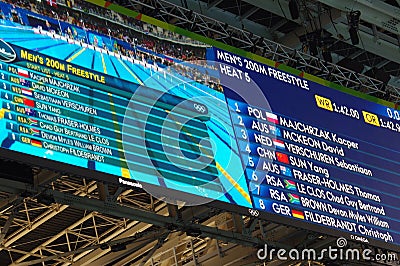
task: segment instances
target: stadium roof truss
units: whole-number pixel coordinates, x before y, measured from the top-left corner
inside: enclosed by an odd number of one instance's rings
[[[46,170],[36,169],[34,185],[0,178],[0,217],[1,231],[0,260],[3,265],[150,265],[251,265],[260,263],[256,252],[266,244],[270,247],[301,250],[305,248],[319,250],[336,244],[336,238],[314,232],[263,220],[251,215],[241,215],[208,206],[185,207],[170,205],[151,196],[143,191],[137,191],[79,177],[62,175]],[[274,258],[268,265],[287,265],[287,262]],[[324,265],[322,261],[313,262],[308,261],[306,265]],[[352,248],[363,248],[361,243],[352,243]],[[369,262],[358,261],[356,265],[370,265]],[[300,261],[291,260],[292,265],[302,265]],[[375,249],[374,252],[384,254],[385,250]]]
[[[289,0],[276,1],[270,0],[238,0],[234,1],[208,0],[154,0],[145,2],[137,0],[116,1],[116,3],[208,37],[215,39],[224,43],[256,53],[278,62],[286,64],[295,68],[334,82],[346,87],[389,100],[396,103],[400,103],[400,36],[400,10],[398,2],[393,0],[382,1],[354,0],[356,1],[334,0],[296,0],[299,10],[299,18],[292,19],[289,8]],[[316,54],[311,55],[309,51],[305,51],[304,44],[299,37],[315,32],[323,32],[324,49],[332,54],[332,62],[325,61],[320,48]],[[359,10],[361,14],[358,29],[359,44],[353,46],[348,32],[349,26],[348,19],[349,11]],[[346,57],[362,65],[362,72],[357,72],[346,66],[340,66],[336,63]],[[389,82],[381,80],[379,77],[366,74],[372,68],[382,69],[391,76]]]
[[[85,179],[57,174],[46,170],[38,170],[34,186],[0,178],[1,191],[0,196],[0,219],[2,226],[1,234],[0,259],[3,265],[174,265],[204,265],[228,264],[239,260],[248,263],[257,262],[256,249],[267,244],[272,247],[290,248],[295,247],[323,247],[335,241],[333,237],[314,234],[308,231],[264,221],[250,215],[244,216],[204,206],[190,207],[179,207],[170,205],[153,198],[143,191],[136,191]]]

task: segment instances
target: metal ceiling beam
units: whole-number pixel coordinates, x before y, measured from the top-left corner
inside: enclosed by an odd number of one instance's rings
[[[22,237],[46,222],[57,215],[58,214],[68,208],[68,205],[60,205],[59,208],[51,208],[40,215],[33,221],[31,222],[30,226],[26,228],[24,227],[21,228],[6,238],[3,247],[7,247],[11,246],[14,242],[22,238]],[[76,192],[76,195],[78,195],[82,196],[95,190],[96,188],[93,181],[88,187],[86,191],[87,192]],[[10,183],[10,180],[6,180],[2,179],[1,181],[5,181],[6,183]],[[23,192],[25,190],[23,190],[19,192]],[[6,187],[4,186],[3,190]],[[2,247],[0,247],[1,251]]]
[[[357,0],[353,1],[341,0],[318,0],[322,3],[337,9],[332,11],[333,22],[335,26],[339,23],[346,24],[346,28],[341,27],[336,33],[328,14],[321,14],[321,25],[330,32],[334,38],[338,39],[338,33],[344,36],[347,43],[351,44],[347,26],[347,18],[345,13],[338,12],[338,10],[347,11],[360,9],[361,13],[361,19],[385,29],[393,33],[400,34],[400,22],[394,26],[390,26],[393,22],[397,21],[400,16],[400,9],[380,1]],[[358,47],[372,53],[383,57],[396,63],[400,63],[400,50],[395,40],[388,40],[391,38],[378,34],[378,39],[374,36],[374,32],[364,27],[363,33],[359,33],[363,36],[362,42]],[[290,20],[299,23],[299,20],[294,20],[291,18],[287,0],[276,1],[272,0],[243,0],[243,1],[278,15],[285,17]],[[306,31],[304,26],[300,26],[295,34],[289,34],[279,41],[291,47],[298,47],[300,43],[297,36],[304,34]],[[308,24],[308,31],[312,30]]]
[[[359,56],[365,53],[365,51],[363,50],[359,50],[355,52],[354,53],[348,56],[348,58],[353,59],[353,60]]]
[[[144,266],[147,261],[151,259],[151,258],[154,254],[163,244],[168,235],[169,234],[165,234],[161,236],[160,237],[157,242],[154,246],[148,253],[145,258],[144,257],[139,265],[141,266]]]
[[[282,19],[280,20],[271,27],[271,31],[274,32],[278,31],[279,28],[285,25],[288,21],[286,19]],[[286,34],[279,32],[276,34],[282,35],[286,35]]]
[[[124,228],[120,230],[115,232],[108,237],[103,240],[108,241],[122,239],[134,235],[135,233],[144,231],[153,226],[145,223],[141,223],[137,221],[132,221]],[[80,254],[74,258],[74,262],[82,266],[89,265],[93,263],[101,257],[110,257],[112,258],[118,255],[118,253],[110,253],[110,250],[105,250],[97,249]],[[155,210],[158,214],[163,215],[167,215],[168,213],[166,206],[166,204],[163,204]]]
[[[127,237],[118,237],[118,240],[109,241],[110,243],[123,241],[126,239],[135,238],[135,236],[139,234],[144,236],[139,237],[134,241],[122,242],[127,248],[117,251],[111,251],[110,248],[102,250],[101,248],[97,248],[97,250],[107,251],[106,255],[97,257],[96,260],[91,259],[90,261],[83,257],[83,260],[75,261],[74,259],[73,265],[78,265],[82,266],[87,265],[116,265],[127,257],[131,254],[136,252],[141,251],[137,256],[144,254],[144,251],[150,249],[154,246],[154,242],[158,240],[161,237],[168,235],[168,231],[165,229],[160,229],[156,231],[139,231],[135,232],[131,230],[131,236]]]
[[[32,255],[30,254],[33,254],[37,252],[41,249],[45,247],[49,244],[53,242],[53,241],[61,236],[66,234],[66,232],[71,231],[78,226],[82,224],[86,221],[94,216],[95,214],[96,213],[92,212],[87,215],[83,217],[79,220],[58,233],[58,234],[55,235],[48,240],[25,255],[17,259],[12,263],[17,265],[21,263],[26,259]]]
[[[390,61],[388,60],[384,60],[380,62],[375,65],[375,67],[379,69],[380,68],[381,68],[390,63]]]
[[[195,12],[217,20],[239,29],[243,29],[244,28],[248,31],[254,34],[265,38],[272,39],[272,35],[266,27],[260,24],[250,20],[246,19],[239,19],[238,16],[214,6],[209,8],[206,2],[201,1],[191,0],[187,0],[189,10],[193,10]],[[175,5],[183,7],[181,0],[167,0]]]
[[[241,20],[246,19],[255,13],[259,10],[261,9],[257,7],[254,7],[252,8],[247,11],[242,15],[240,17]]]
[[[383,39],[378,39],[376,42],[374,36],[369,28],[360,25],[358,33],[359,38],[360,42],[356,47],[367,51],[380,56],[396,63],[400,64],[400,50],[398,46],[394,44]],[[336,29],[332,25],[328,25],[325,29],[332,34],[336,36],[336,30],[341,34],[344,36],[344,41],[351,44],[351,42],[348,30],[348,25],[341,23],[336,23]]]
[[[294,22],[300,23],[300,19],[294,20],[291,17],[290,12],[288,8],[289,1],[287,0],[278,0],[280,1],[272,0],[242,0],[242,1],[252,5],[259,8],[263,9],[272,13],[286,18],[289,20],[296,21]]]
[[[70,226],[66,229],[64,228],[60,228],[60,232],[44,242],[38,244],[38,246],[29,252],[20,252],[23,256],[17,259],[15,262],[19,262],[34,257],[43,257],[40,251],[50,249],[57,253],[59,246],[60,248],[60,254],[56,256],[59,258],[64,257],[64,260],[71,261],[71,259],[66,257],[74,254],[73,261],[76,261],[83,257],[87,258],[87,254],[97,248],[86,248],[93,245],[94,242],[99,243],[107,243],[111,241],[118,241],[118,239],[130,237],[136,233],[143,231],[151,227],[151,225],[135,222],[128,223],[126,226],[121,226],[123,221],[124,220],[117,220],[114,218],[107,218],[103,215],[91,213],[84,217],[78,222]],[[103,234],[99,235],[95,234],[96,236],[93,240],[88,239],[85,244],[81,245],[79,252],[65,253],[62,247],[73,244],[75,242],[69,242],[68,234],[75,234],[80,235],[76,228],[85,222],[85,221],[93,220],[92,226],[95,232],[97,227],[102,228],[105,226],[109,227]],[[111,250],[103,250],[99,249],[102,253],[101,256],[109,252]],[[126,190],[120,196],[124,196],[133,190]],[[99,219],[96,223],[93,221],[95,216]],[[101,218],[105,222],[98,222]],[[131,231],[127,234],[123,233],[126,231]],[[6,251],[10,249],[5,246]],[[13,252],[18,252],[17,250],[11,250]],[[88,230],[89,226],[86,226],[86,230]],[[81,239],[86,239],[84,235]],[[161,205],[165,207],[165,203]],[[79,265],[83,265],[80,261]],[[71,265],[67,263],[63,265]],[[57,241],[56,245],[53,244]],[[61,240],[65,242],[60,242]]]
[[[357,90],[361,88],[370,95],[381,91],[382,82],[356,73],[336,65],[323,62],[323,60],[300,51],[264,38],[263,43],[257,44],[255,47],[262,51],[262,55],[275,61],[286,64],[291,63],[297,64],[296,68],[311,73],[321,78],[325,79],[329,78],[331,81],[346,87]],[[209,32],[217,33],[213,37],[218,41],[230,44],[245,50],[253,49],[254,45],[250,41],[250,35],[248,32],[232,27],[227,23],[223,23],[218,20],[194,12],[193,15],[196,19],[194,32],[206,36],[210,37]],[[176,26],[188,29],[187,23],[192,24],[194,20],[188,20],[184,14],[191,12],[180,5],[176,5],[167,0],[158,0],[157,7],[161,9],[156,18],[166,22],[170,21],[172,16],[178,19]],[[396,103],[400,102],[400,89],[396,84],[387,86],[388,91],[390,91],[390,96],[389,100]],[[264,3],[264,10],[272,0],[266,0],[269,2],[259,1],[260,4]],[[137,2],[140,4],[139,0],[130,0]],[[248,1],[256,1],[258,0],[245,0]],[[236,36],[238,32],[240,36]]]
[[[245,247],[234,245],[228,245],[225,247],[221,248],[221,254],[215,253],[215,252],[208,255],[204,255],[198,258],[199,265],[256,265],[253,263],[261,263],[262,261],[256,257],[256,249],[251,247]]]
[[[99,200],[80,197],[67,194],[57,191],[52,191],[55,200],[61,203],[67,203],[76,208],[100,212],[118,217],[124,217],[132,220],[136,220],[162,227],[174,227],[178,230],[186,230],[200,232],[202,236],[214,238],[229,242],[236,243],[243,245],[262,245],[266,242],[258,238],[246,236],[242,234],[236,233],[230,231],[220,230],[216,228],[197,224],[188,223],[181,221],[177,221],[173,218],[160,215],[152,212],[126,207],[116,204],[112,207],[104,202]]]
[[[125,206],[112,202],[103,201],[92,198],[85,197],[63,192],[55,190],[47,190],[42,193],[54,197],[55,201],[63,206],[70,206],[79,209],[111,215],[117,217],[125,218],[159,226],[164,228],[167,227],[182,231],[187,231],[200,232],[202,237],[209,237],[228,242],[235,243],[246,246],[254,246],[258,245],[263,246],[266,242],[259,238],[224,230],[200,224],[194,224],[190,221],[178,221],[174,218],[160,215],[151,211]],[[27,191],[32,192],[37,192],[31,187],[27,187],[26,184],[9,180],[0,179],[0,186],[4,191],[17,192]],[[289,248],[291,247],[283,244],[279,247],[285,248]]]
[[[284,35],[281,39],[280,37],[279,42],[290,47],[295,48],[299,48],[301,47],[301,43],[299,39],[299,35],[300,36],[307,33],[307,32],[311,32],[315,30],[311,27],[312,23],[305,26],[302,25],[298,27],[294,30]],[[342,18],[342,15],[340,11],[336,10],[332,10],[330,15],[326,14],[321,14],[319,20],[316,16],[314,19],[314,23],[318,23],[317,24],[321,23],[321,26],[324,28],[332,24],[331,17],[333,21],[335,21]],[[289,12],[288,7],[282,7],[283,9],[287,9],[287,12]],[[335,33],[333,37],[337,38],[337,33]],[[289,20],[293,21],[292,19]]]
[[[49,183],[50,182],[55,180],[60,177],[60,173],[56,173],[46,169],[42,169],[38,174],[34,175],[34,185],[37,186],[43,186]]]
[[[105,247],[104,246],[104,244],[97,244],[86,247],[80,248],[75,250],[54,255],[50,256],[43,256],[42,258],[25,262],[19,262],[15,261],[10,265],[20,266],[37,265],[37,264],[52,260],[60,259],[61,258],[70,256],[80,252],[96,249]],[[135,235],[125,240],[130,242],[128,243],[133,243],[138,242],[140,246],[145,246],[148,242],[152,242],[154,237],[154,236],[148,240],[146,241],[149,241],[143,244],[141,240],[136,240],[137,237]],[[111,246],[115,244],[120,244],[122,240],[117,240],[115,241],[111,241],[107,244]],[[103,264],[98,264],[101,265],[105,265]],[[148,238],[143,238],[146,239]]]
[[[222,2],[224,1],[222,0],[216,0],[212,2],[207,4],[208,9],[209,9],[216,6]]]
[[[111,258],[111,260],[120,254],[117,252],[112,253],[110,249],[104,249],[96,248],[98,249],[89,250],[75,256],[73,260],[74,263],[82,266],[95,264],[99,258]],[[107,237],[104,242],[115,240],[119,240],[133,235],[138,232],[142,232],[150,228],[153,225],[141,223],[136,221],[133,221],[128,224],[128,228],[122,229],[112,234],[112,237]],[[102,265],[101,263],[97,265]]]
[[[156,18],[168,23],[172,20],[175,20],[175,25],[207,37],[226,43],[237,46],[239,48],[246,49],[253,46],[253,42],[251,37],[258,37],[253,33],[240,28],[234,27],[228,23],[224,23],[220,21],[192,11],[179,5],[174,4],[165,0],[159,0],[155,8],[159,10]],[[208,45],[202,44],[199,41],[196,45],[200,47],[208,47]],[[131,0],[139,3],[144,2],[141,0]]]
[[[347,0],[319,0],[320,2],[345,12],[349,12],[353,10],[359,10],[361,13],[360,19],[370,23],[378,26],[388,31],[398,35],[400,34],[400,23],[399,19],[400,15],[400,8],[390,5],[382,1],[358,0],[349,1]]]
[[[378,55],[396,63],[400,63],[400,50],[396,44],[396,40],[392,40],[388,35],[384,35],[380,32],[376,32],[364,26],[360,26],[361,31],[359,32],[361,44],[357,46],[361,49],[360,52],[367,51],[373,54]],[[347,19],[341,11],[337,9],[333,9],[330,16],[327,14],[323,14],[319,17],[323,28],[327,29],[332,35],[334,37],[339,40],[338,35],[340,34],[345,37],[345,41],[350,44],[351,43],[348,31]],[[299,36],[306,33],[305,27],[301,26],[297,31],[294,31],[284,36],[280,41],[282,43],[291,47],[295,47],[299,48],[300,44],[298,37]],[[272,10],[270,5],[264,5],[271,11],[279,15],[289,12],[287,5],[281,4],[283,11],[278,9],[272,5]],[[257,0],[244,0],[244,1],[255,4],[262,4]],[[346,27],[336,27],[336,30],[332,22],[336,25],[345,23]],[[307,30],[311,32],[311,29]]]
[[[125,226],[122,227],[119,225],[116,226],[119,228],[111,233],[110,231],[105,237],[101,237],[101,241],[104,242],[114,241],[120,239],[130,237],[138,232],[144,231],[150,228],[152,225],[142,223],[135,221],[127,222]],[[73,258],[74,263],[78,261],[80,266],[88,265],[97,259],[105,255],[111,251],[108,249],[97,249],[95,250],[88,250],[81,253],[77,255]],[[126,190],[121,194],[122,187],[119,187],[117,191],[114,196],[110,199],[113,203],[115,201],[114,198],[117,194],[123,197],[128,195],[133,190]],[[161,213],[164,209],[166,211],[165,204],[163,203],[156,207],[154,211],[158,213],[159,210]],[[62,266],[66,266],[69,264],[65,264]]]
[[[2,243],[12,223],[14,219],[15,215],[15,210],[13,210],[6,221],[6,222],[2,228],[1,227],[0,238],[0,243]]]
[[[192,239],[184,234],[178,236],[170,235],[167,242],[158,250],[154,256],[155,260],[154,261],[161,265],[169,265],[170,259],[174,262],[173,257],[168,257],[167,253],[171,253],[176,247],[176,261],[180,264],[182,259],[182,255],[184,251],[178,248],[182,246],[188,246],[181,241],[185,242]],[[127,250],[114,253],[110,253],[104,256],[98,256],[96,260],[90,259],[90,264],[103,265],[109,264],[118,265],[125,265],[125,263],[131,262],[138,257],[143,254],[150,251],[155,246],[149,245],[140,250],[135,252],[131,250],[129,246],[127,246]],[[196,256],[192,248],[193,256],[198,259],[193,259],[192,263],[197,260],[200,260],[207,264],[210,257],[207,258],[207,254],[206,257],[203,249],[196,251],[197,255]],[[223,257],[228,260],[234,256],[231,254],[236,254],[238,250],[242,250],[246,247],[236,246],[237,251],[230,254],[229,255],[225,253],[228,249],[221,251],[224,255]],[[75,261],[76,264],[82,265],[87,265],[86,256],[82,257],[83,260]],[[204,226],[205,224],[216,225],[211,221],[217,218],[210,218],[208,221],[204,222]],[[185,209],[183,213],[188,212],[186,213],[193,212],[189,209]],[[245,259],[248,255],[247,253],[241,253]],[[221,258],[217,255],[220,253],[215,253],[214,256]],[[165,214],[167,209],[168,208],[164,208]],[[257,258],[253,257],[251,258],[254,260]],[[224,228],[217,227],[221,230]],[[251,249],[249,250],[255,251],[255,249]],[[189,249],[186,251],[190,253]],[[86,262],[82,263],[84,259]],[[183,217],[187,217],[184,214]],[[147,266],[150,263],[146,263]],[[228,245],[231,247],[233,245]],[[228,258],[224,257],[228,256]],[[256,232],[253,233],[257,234]]]
[[[6,210],[7,209],[11,206],[8,206],[13,203],[13,202],[19,198],[19,196],[14,194],[15,195],[10,195],[10,196],[4,199],[0,200],[0,211],[1,209],[0,213],[4,212],[3,211],[3,208],[7,206]]]
[[[386,30],[395,34],[400,35],[400,22],[395,21],[399,21],[400,13],[400,8],[388,4],[383,1],[359,0],[350,1],[346,0],[317,0],[320,2],[327,5],[342,11],[347,12],[354,10],[361,10],[361,19],[372,24],[374,24]],[[291,20],[296,22],[300,22],[300,20],[292,20],[288,6],[288,0],[282,0],[278,1],[272,0],[242,0],[245,2]]]
[[[156,243],[155,240],[145,245],[143,245],[139,247],[131,249],[130,249],[124,253],[125,257],[124,257],[117,261],[113,262],[112,262],[108,265],[118,266],[135,265],[131,263],[134,259],[148,252],[153,248]],[[96,265],[107,265],[105,264],[101,264],[105,260],[100,259],[98,263],[96,260]],[[125,255],[127,254],[129,254],[129,255]]]

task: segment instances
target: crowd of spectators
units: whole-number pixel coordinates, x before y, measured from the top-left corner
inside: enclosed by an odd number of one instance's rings
[[[139,45],[156,53],[162,54],[183,60],[194,60],[205,57],[205,46],[195,41],[191,40],[167,30],[161,29],[131,17],[119,14],[113,11],[95,5],[82,0],[74,0],[73,6],[70,8],[65,5],[58,5],[55,7],[48,4],[46,0],[39,2],[36,0],[2,0],[5,2],[21,7],[43,15],[71,23],[87,30],[92,30],[100,33],[135,45]]]
[[[143,22],[134,18],[122,15],[107,9],[105,9],[82,0],[75,0],[74,7],[79,10],[82,10],[84,14],[90,14],[94,15],[91,21],[88,21],[86,27],[93,29],[95,29],[104,34],[110,34],[114,37],[131,43],[135,42],[143,47],[158,53],[184,60],[193,60],[205,57],[204,50],[204,44],[199,47],[184,44],[192,44],[199,45],[199,43],[197,42],[174,33]],[[103,17],[118,23],[107,23],[104,25]]]

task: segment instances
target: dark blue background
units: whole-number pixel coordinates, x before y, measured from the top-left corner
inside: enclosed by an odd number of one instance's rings
[[[329,169],[330,178],[360,187],[364,190],[379,195],[385,208],[386,214],[385,220],[391,225],[392,235],[397,246],[400,242],[400,210],[398,193],[400,176],[400,133],[385,128],[367,124],[363,119],[362,110],[375,114],[386,121],[391,120],[396,124],[396,120],[388,118],[387,107],[307,80],[309,90],[278,80],[268,76],[245,69],[245,63],[242,67],[216,59],[216,48],[210,57],[215,60],[234,67],[248,73],[252,79],[250,83],[240,79],[221,74],[220,78],[227,98],[246,103],[244,106],[239,103],[240,109],[247,105],[255,106],[283,117],[335,133],[340,137],[359,143],[359,150],[346,148],[342,145],[309,135],[312,138],[322,140],[333,146],[339,146],[344,147],[345,156],[333,155],[352,164],[358,163],[362,167],[373,170],[373,177],[371,177],[314,160],[314,164],[321,165]],[[359,120],[318,107],[315,98],[316,94],[329,99],[338,105],[343,105],[357,110],[361,116]],[[247,110],[242,110],[241,115],[249,130],[248,123]],[[232,115],[236,114],[235,107],[231,106]],[[282,131],[286,130],[281,125],[277,125]],[[298,146],[307,147],[299,143],[292,143]],[[265,99],[260,99],[260,90]],[[235,127],[240,127],[236,118]],[[254,202],[256,209],[258,204],[255,198]],[[290,142],[282,137],[278,138],[284,141]],[[304,135],[308,134],[296,131],[299,134]],[[265,211],[272,212],[268,207]],[[306,161],[313,161],[305,157]],[[369,202],[365,198],[362,202]],[[380,231],[387,231],[381,227]],[[300,158],[300,156],[294,154],[295,157]],[[257,158],[252,159],[257,163]],[[290,132],[295,130],[288,128]],[[374,205],[380,205],[376,201]],[[341,205],[341,209],[347,208]],[[241,57],[243,63],[245,58]],[[291,155],[287,150],[286,154]],[[329,155],[329,152],[322,152]],[[306,147],[313,150],[317,149]],[[260,144],[251,144],[256,146]]]

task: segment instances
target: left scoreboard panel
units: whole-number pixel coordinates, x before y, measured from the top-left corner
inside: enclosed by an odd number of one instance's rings
[[[188,78],[178,74],[171,74],[165,67],[143,59],[88,43],[81,39],[38,28],[2,21],[0,28],[0,140],[2,156],[8,158],[67,172],[140,188],[148,186],[162,189],[179,200],[179,192],[185,200],[191,195],[200,199],[218,200],[249,208],[252,206],[226,102],[222,91],[218,91],[199,82],[189,82]],[[63,23],[62,27],[74,27]],[[21,14],[30,12],[20,9]]]

